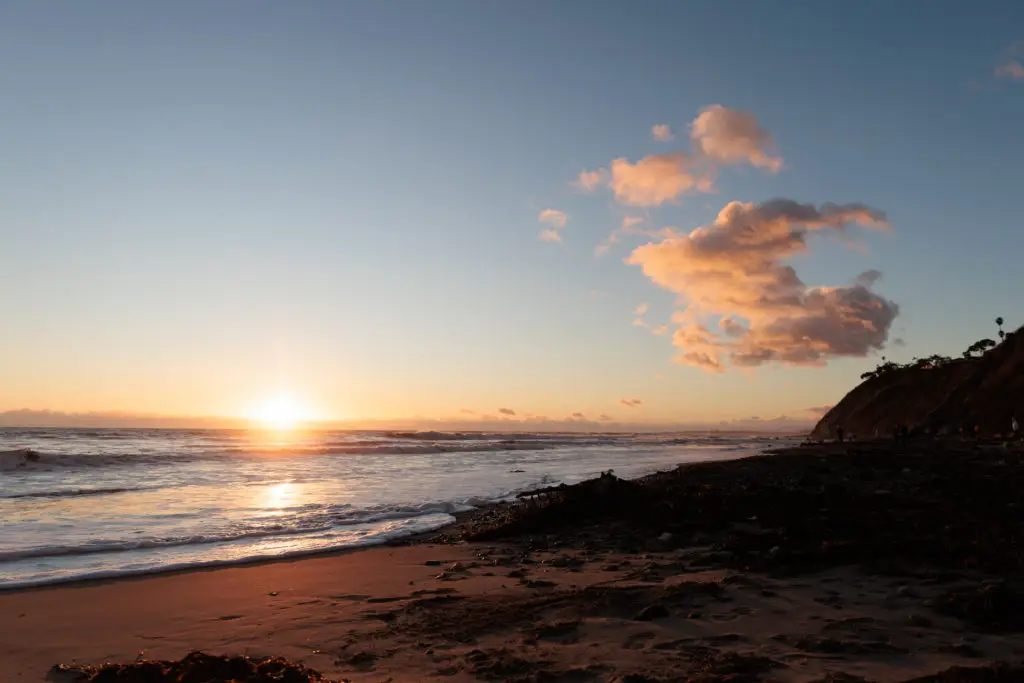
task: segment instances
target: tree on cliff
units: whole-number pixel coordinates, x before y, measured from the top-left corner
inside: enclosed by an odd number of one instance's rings
[[[1005,333],[1002,328],[1004,323],[1004,319],[1000,316],[995,319],[995,323],[997,324],[998,328],[998,334],[1001,341],[1005,339]]]
[[[963,353],[963,358],[970,358],[974,356],[974,354],[983,355],[987,350],[996,346],[996,343],[990,339],[982,339],[969,346]]]

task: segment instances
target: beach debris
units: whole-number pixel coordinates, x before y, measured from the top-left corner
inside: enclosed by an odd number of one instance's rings
[[[193,683],[229,683],[233,681],[242,681],[249,683],[343,683],[325,678],[318,672],[280,657],[260,658],[255,659],[244,656],[210,655],[197,650],[176,661],[143,660],[127,664],[105,664],[93,666],[58,664],[51,669],[51,678],[84,683],[128,682],[135,683],[171,683],[179,681]]]

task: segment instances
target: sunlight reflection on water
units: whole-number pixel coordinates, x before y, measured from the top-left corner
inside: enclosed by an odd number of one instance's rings
[[[268,487],[264,494],[264,507],[279,511],[285,508],[292,507],[298,500],[300,496],[300,486],[290,482],[285,482]]]

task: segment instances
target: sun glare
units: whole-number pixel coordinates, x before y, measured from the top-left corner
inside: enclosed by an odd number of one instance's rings
[[[291,430],[308,418],[300,404],[293,398],[289,396],[276,396],[266,400],[253,414],[253,419],[268,428],[278,430]]]

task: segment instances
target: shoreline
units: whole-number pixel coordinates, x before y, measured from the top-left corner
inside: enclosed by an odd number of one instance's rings
[[[958,667],[1022,666],[1024,656],[1024,558],[1017,550],[1024,535],[1018,492],[1024,489],[1024,458],[1019,450],[992,444],[914,442],[903,451],[886,442],[804,446],[736,460],[692,464],[629,481],[608,477],[550,491],[516,507],[498,504],[466,513],[444,529],[379,546],[329,551],[319,555],[0,591],[1,660],[11,681],[40,680],[53,664],[181,658],[195,648],[216,655],[281,655],[339,680],[366,681],[435,679],[446,681],[666,681],[683,679],[747,683],[764,680],[803,683],[850,673],[869,681],[905,681]]]
[[[115,573],[119,570],[111,570],[111,575],[104,575],[102,570],[91,575],[70,577],[65,579],[50,580],[18,585],[0,586],[0,595],[12,593],[57,587],[145,579],[143,578],[194,572],[211,571],[224,568],[241,567],[284,562],[291,562],[382,547],[396,547],[424,542],[444,534],[446,529],[457,527],[463,522],[483,512],[505,508],[512,500],[494,500],[468,510],[448,513],[453,519],[443,526],[427,531],[416,531],[404,536],[390,538],[379,542],[322,549],[300,550],[284,555],[254,556],[236,560],[213,560],[193,563],[183,566],[175,565],[131,572]],[[692,463],[681,463],[668,470],[656,470],[635,478],[637,480],[671,471]],[[765,449],[760,453],[739,458],[723,458],[722,461],[759,457],[772,451],[772,447],[766,444]]]

